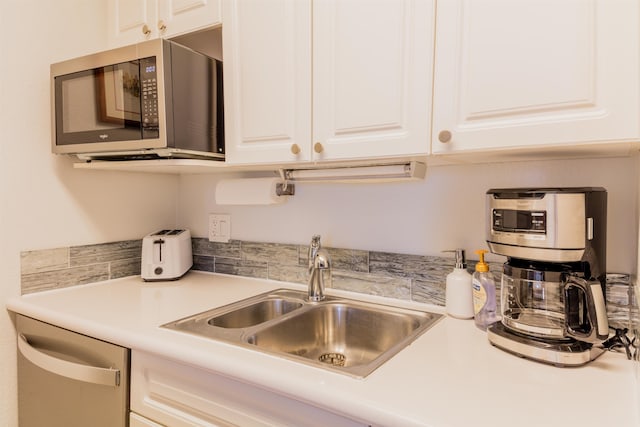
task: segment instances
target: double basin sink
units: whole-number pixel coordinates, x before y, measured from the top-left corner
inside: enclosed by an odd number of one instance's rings
[[[365,377],[416,339],[443,316],[437,314],[382,305],[329,296],[320,302],[308,302],[306,292],[284,289],[279,289],[163,325],[163,327],[223,341],[361,378]]]

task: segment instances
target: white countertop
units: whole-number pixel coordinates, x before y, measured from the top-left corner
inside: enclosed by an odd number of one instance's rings
[[[513,356],[490,345],[485,333],[475,328],[473,321],[444,318],[418,339],[363,380],[228,344],[160,328],[162,324],[273,289],[285,287],[301,289],[300,285],[200,272],[191,272],[181,280],[172,282],[145,283],[138,276],[28,295],[8,300],[7,306],[9,310],[136,350],[154,353],[178,361],[211,370],[356,419],[364,419],[378,426],[545,426],[640,426],[633,364],[619,353],[607,353],[588,365],[577,368],[557,368]],[[403,307],[427,309],[442,313],[442,308],[406,302]],[[388,303],[392,300],[341,293],[354,298]]]

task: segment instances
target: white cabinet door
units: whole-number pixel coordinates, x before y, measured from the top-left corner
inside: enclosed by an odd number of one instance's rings
[[[277,0],[266,2],[259,0],[225,0],[223,10],[223,31],[225,82],[225,121],[226,161],[231,164],[276,163],[393,157],[428,153],[432,74],[434,5],[432,0]]]
[[[163,37],[171,37],[207,28],[221,23],[221,5],[220,0],[158,0],[158,20],[157,27],[159,31],[159,35]]]
[[[122,46],[158,37],[171,37],[218,25],[221,23],[221,9],[220,0],[109,0],[108,7],[108,28],[109,45],[113,47]]]
[[[311,5],[308,0],[224,0],[223,5],[223,31],[225,110],[225,133],[226,161],[233,164],[252,163],[272,163],[310,160],[311,117],[310,113],[311,93]]]
[[[432,152],[438,154],[475,150],[489,150],[518,147],[525,148],[624,140],[638,137],[639,103],[638,75],[639,38],[638,29],[639,4],[637,0],[478,0],[474,1],[449,0],[438,3],[435,70]]]
[[[155,26],[157,14],[157,7],[156,0],[110,0],[108,4],[108,29],[109,47],[115,47],[131,44],[151,38],[157,37],[157,31]]]
[[[428,154],[429,143],[434,21],[434,3],[430,0],[318,0],[313,2],[313,160],[355,159]]]

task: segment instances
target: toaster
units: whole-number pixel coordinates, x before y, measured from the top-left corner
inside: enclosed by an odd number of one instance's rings
[[[193,265],[191,235],[189,230],[183,229],[179,229],[169,230],[165,229],[148,235],[144,237],[142,243],[141,266],[141,275],[143,280],[148,281],[176,280],[183,276]]]

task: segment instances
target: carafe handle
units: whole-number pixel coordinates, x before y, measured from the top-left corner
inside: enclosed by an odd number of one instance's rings
[[[609,329],[605,301],[600,281],[588,281],[580,277],[573,275],[567,275],[565,278],[564,292],[565,302],[565,322],[567,335],[578,340],[592,343],[607,340],[609,333]],[[589,324],[589,331],[580,331],[570,324],[570,306],[569,301],[570,297],[569,290],[573,287],[577,287],[584,293],[587,306],[587,317]]]

